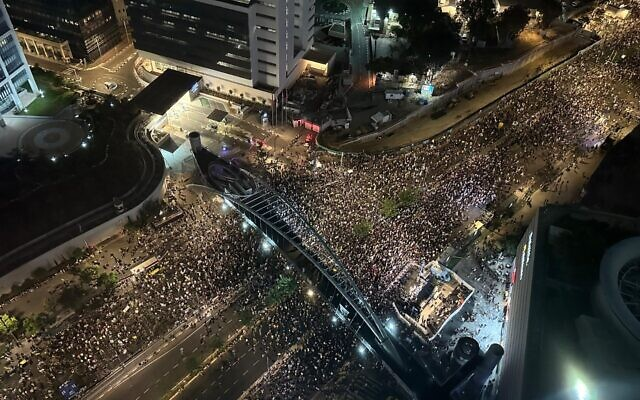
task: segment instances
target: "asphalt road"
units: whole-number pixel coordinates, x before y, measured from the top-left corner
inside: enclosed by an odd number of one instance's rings
[[[183,391],[175,400],[210,400],[237,399],[266,371],[270,362],[274,362],[276,358],[269,358],[265,349],[259,346],[253,349],[243,340],[238,340],[232,348],[220,357]]]
[[[118,97],[127,97],[136,94],[141,88],[135,76],[134,70],[134,66],[137,55],[133,46],[123,43],[107,53],[95,63],[84,68],[72,66],[68,64],[57,63],[36,57],[26,55],[28,62],[32,65],[39,64],[42,68],[59,73],[75,81],[83,88],[92,89],[105,94],[112,94]],[[107,89],[105,85],[106,82],[113,82],[119,86],[112,92]]]
[[[189,360],[192,356],[205,355],[212,350],[202,341],[218,336],[225,341],[241,330],[242,325],[239,321],[238,311],[239,306],[235,302],[222,311],[220,306],[212,310],[213,318],[205,318],[198,321],[192,320],[189,328],[176,332],[175,338],[168,340],[160,340],[125,364],[123,368],[94,387],[84,398],[88,400],[118,400],[122,399],[141,400],[155,400],[160,398],[190,372]],[[209,321],[211,335],[207,335],[207,331],[205,321]]]
[[[366,67],[369,61],[369,36],[366,35],[366,28],[363,23],[366,11],[366,6],[364,0],[349,0],[345,2],[350,7],[351,29],[351,63],[354,76],[354,84],[359,87],[365,89],[369,89],[369,73]]]

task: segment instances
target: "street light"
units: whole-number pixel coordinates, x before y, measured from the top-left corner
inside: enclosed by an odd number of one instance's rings
[[[574,388],[577,400],[588,400],[590,397],[589,389],[588,388],[584,381],[578,378],[576,381]]]
[[[265,253],[269,253],[271,249],[271,244],[270,244],[268,239],[266,238],[264,239],[263,240],[261,246],[263,252]]]
[[[398,330],[398,326],[396,322],[393,318],[389,317],[386,322],[385,326],[387,330],[390,334],[395,336],[397,334]]]
[[[308,297],[312,298],[313,296],[314,298],[315,292],[312,290],[314,289],[309,288],[306,293]]]

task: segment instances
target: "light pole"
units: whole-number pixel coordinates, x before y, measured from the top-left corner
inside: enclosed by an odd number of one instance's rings
[[[130,39],[127,27],[127,20],[125,19],[124,18],[123,25],[125,31],[125,35],[127,40],[127,44],[131,44]]]
[[[101,49],[100,46],[98,38],[98,35],[95,35],[94,38],[96,44],[99,52],[99,56],[102,57]]]

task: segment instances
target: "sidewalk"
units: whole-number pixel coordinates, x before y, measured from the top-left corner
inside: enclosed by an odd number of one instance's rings
[[[322,145],[330,147],[340,151],[353,152],[378,152],[409,145],[433,138],[446,130],[454,127],[481,112],[485,108],[511,92],[525,85],[533,79],[537,79],[573,56],[580,50],[590,44],[587,38],[578,34],[563,44],[549,51],[545,57],[541,57],[529,63],[512,73],[481,85],[473,90],[475,97],[471,99],[467,99],[461,96],[457,98],[457,102],[453,107],[448,109],[446,114],[436,119],[431,119],[431,113],[425,114],[408,124],[381,136],[375,135],[341,142],[330,136],[322,135]]]

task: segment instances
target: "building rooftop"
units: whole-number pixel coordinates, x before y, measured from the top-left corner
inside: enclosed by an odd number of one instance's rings
[[[221,122],[227,117],[228,113],[224,110],[218,109],[214,109],[208,116],[207,118],[216,122]]]
[[[303,59],[310,61],[322,64],[328,64],[335,55],[335,54],[325,52],[314,49],[309,49]]]
[[[194,88],[202,78],[194,75],[171,69],[167,69],[146,87],[136,95],[132,101],[136,106],[145,111],[159,115],[163,115],[183,96]]]

